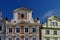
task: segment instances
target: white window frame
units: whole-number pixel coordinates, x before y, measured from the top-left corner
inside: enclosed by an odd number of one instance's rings
[[[19,36],[14,38],[16,39],[15,40],[17,39],[15,38],[19,38],[19,40],[20,40],[20,37]]]
[[[57,35],[59,34],[58,33],[58,31],[56,30],[55,29],[53,32],[53,35]],[[54,31],[55,31],[57,32],[57,34],[55,34]]]
[[[50,34],[50,30],[48,30],[49,32],[49,34],[46,33],[48,31],[46,30],[45,30],[45,34],[48,35]]]
[[[25,40],[25,38],[28,38],[28,39],[29,40],[29,38],[30,37],[24,37],[24,39]]]
[[[33,36],[32,39],[33,40],[33,38],[36,38],[36,40],[38,39],[35,37],[37,36]]]
[[[15,29],[15,33],[17,33],[16,30],[16,28],[20,28],[20,32],[18,33],[21,33],[21,27],[20,26],[16,26]]]
[[[14,39],[12,37],[8,37],[8,39],[9,40],[9,38],[12,38],[12,40]]]
[[[9,28],[12,28],[12,32],[13,32],[13,28],[11,26],[9,27],[8,28],[8,34],[9,32]]]
[[[29,33],[29,28],[30,27],[26,26],[24,28],[24,33]],[[25,32],[25,28],[28,28],[28,32]]]
[[[55,21],[51,22],[50,21],[50,26],[58,26],[58,22],[53,22]]]
[[[35,26],[34,26],[31,28],[31,32],[34,33],[38,32],[37,31],[37,27]],[[33,31],[32,28],[36,28],[36,32],[32,32]]]

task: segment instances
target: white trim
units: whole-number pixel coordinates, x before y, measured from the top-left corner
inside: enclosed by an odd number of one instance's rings
[[[8,28],[8,34],[9,32],[9,28],[12,28],[12,32],[13,32],[13,28],[11,26],[9,27]]]
[[[12,40],[14,39],[12,37],[8,37],[8,39],[9,40],[9,38],[12,38]]]
[[[20,28],[20,32],[18,33],[21,33],[21,27],[20,26],[16,26],[15,29],[15,33],[17,33],[16,30],[16,28]]]
[[[28,39],[29,40],[29,38],[28,36],[25,36],[24,39],[25,40],[25,38],[28,38]]]
[[[31,32],[34,33],[38,32],[37,31],[37,27],[35,26],[34,26],[31,28]],[[36,28],[36,32],[32,32],[33,31],[32,28]]]
[[[20,40],[20,37],[19,36],[14,38],[16,39],[15,40],[17,39],[15,38],[19,38],[19,40]]]
[[[24,28],[24,34],[25,32],[26,34],[25,29],[26,28],[28,28],[28,32],[27,33],[30,33],[29,32],[29,28],[30,27],[26,26]]]
[[[36,38],[36,40],[38,39],[35,37],[37,36],[33,36],[32,39],[33,40],[33,38]]]

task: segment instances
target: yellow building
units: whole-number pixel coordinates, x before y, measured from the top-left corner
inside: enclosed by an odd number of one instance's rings
[[[41,33],[41,40],[60,40],[60,18],[56,17],[58,16],[53,15],[51,16],[46,19],[46,23],[42,24]]]

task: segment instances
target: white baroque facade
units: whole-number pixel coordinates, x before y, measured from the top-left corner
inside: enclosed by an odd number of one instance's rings
[[[41,35],[41,40],[60,40],[60,20],[57,16],[53,15],[51,16],[46,19],[46,23],[42,24],[41,33],[40,31]]]
[[[37,17],[37,19],[33,19],[32,15],[32,11],[26,8],[22,7],[14,10],[13,11],[13,19],[12,20],[8,22],[7,20],[6,23],[6,40],[39,40],[39,33],[40,21]]]

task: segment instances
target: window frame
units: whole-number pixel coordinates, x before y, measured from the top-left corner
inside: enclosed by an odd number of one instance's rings
[[[50,25],[53,26],[58,26],[58,22],[51,22]]]
[[[30,27],[26,26],[24,28],[24,33],[29,33],[29,28]],[[28,32],[25,32],[25,28],[28,28]]]
[[[9,38],[11,38],[13,40],[12,37],[10,37],[7,39],[9,40]]]
[[[54,30],[53,34],[56,35],[57,35],[57,30]]]
[[[36,33],[37,29],[37,28],[35,27],[32,27],[32,33],[35,33]],[[35,32],[33,32],[33,28],[35,28],[36,29]]]
[[[16,26],[15,29],[15,33],[20,33],[21,31],[21,27],[20,26]],[[20,32],[16,32],[16,28],[19,28],[20,30]]]
[[[12,33],[13,32],[13,28],[12,27],[8,27],[8,33]],[[12,28],[12,32],[9,32],[9,28]]]
[[[24,18],[24,13],[20,14],[21,16],[21,18]]]
[[[2,25],[0,25],[1,26],[1,30],[0,31],[2,31]]]
[[[16,38],[19,38],[19,39],[20,40],[20,38],[21,37],[17,37],[14,39],[16,40]]]
[[[28,38],[28,39],[29,40],[29,38],[30,37],[24,37],[24,39],[25,40],[25,38]]]
[[[32,37],[32,40],[33,40],[33,38],[37,39],[35,38],[37,37]]]
[[[49,35],[50,33],[50,31],[49,30],[45,30],[45,34]]]

